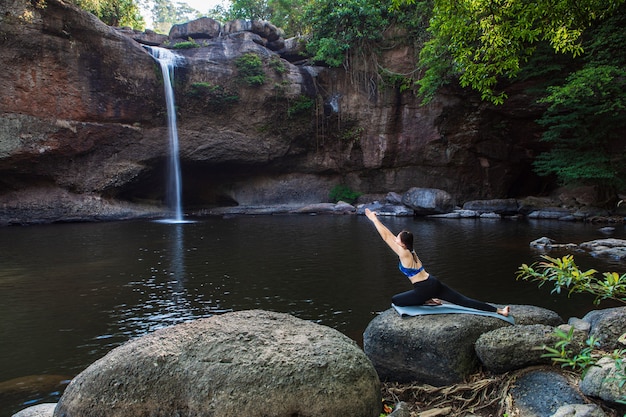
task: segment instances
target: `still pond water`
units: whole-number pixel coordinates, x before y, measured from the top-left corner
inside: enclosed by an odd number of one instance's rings
[[[337,329],[361,344],[364,329],[376,313],[389,308],[391,295],[410,289],[409,283],[397,269],[397,258],[384,244],[364,216],[297,216],[248,216],[225,218],[203,218],[191,224],[168,224],[146,221],[6,227],[0,230],[0,385],[11,379],[44,374],[71,377],[125,341],[169,325],[234,310],[261,309],[284,312]],[[529,242],[545,235],[561,242],[581,242],[605,237],[596,225],[550,221],[517,221],[381,218],[394,232],[407,228],[416,234],[416,249],[429,271],[467,296],[496,303],[536,305],[554,310],[564,318],[581,316],[593,308],[590,297],[551,296],[548,288],[537,289],[536,284],[516,281],[515,273],[519,265],[537,260],[540,255],[529,247]],[[27,405],[58,400],[58,391],[3,396],[0,389],[0,417],[8,416]],[[625,266],[580,254],[575,257],[580,267],[623,272]],[[613,237],[625,238],[624,225],[619,225]]]

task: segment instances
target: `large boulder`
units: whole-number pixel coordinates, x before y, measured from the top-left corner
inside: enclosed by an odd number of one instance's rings
[[[515,325],[526,325],[541,324],[549,326],[558,326],[564,323],[563,319],[555,312],[545,308],[529,305],[516,305],[511,307],[511,311],[515,319]]]
[[[521,325],[496,329],[481,335],[476,342],[475,347],[478,357],[487,370],[496,373],[503,373],[529,366],[543,364],[550,364],[550,359],[541,357],[545,351],[540,348],[544,345],[553,346],[558,340],[553,327],[539,324],[533,325]]]
[[[626,240],[611,238],[609,239],[600,239],[582,243],[580,247],[589,251],[592,256],[609,258],[621,261],[626,260]]]
[[[203,17],[192,21],[172,26],[169,33],[169,38],[173,40],[179,39],[180,40],[186,40],[190,38],[195,39],[209,39],[218,37],[222,31],[222,26],[220,22],[208,17]]]
[[[587,396],[599,398],[610,403],[616,404],[621,401],[622,403],[626,397],[626,384],[623,383],[624,379],[624,371],[623,367],[618,367],[616,361],[609,357],[603,357],[593,366],[588,369],[583,378],[580,384],[581,391]]]
[[[463,203],[463,209],[474,211],[480,213],[496,213],[502,215],[510,215],[517,214],[519,210],[519,205],[517,199],[493,199],[489,200],[474,200]]]
[[[599,405],[593,404],[567,404],[558,408],[556,412],[549,417],[605,417],[607,416]]]
[[[380,382],[372,365],[359,347],[350,339],[333,329],[296,318],[287,314],[253,310],[225,314],[165,328],[120,346],[90,366],[72,381],[61,398],[55,411],[55,417],[84,417],[105,415],[109,417],[148,416],[267,416],[379,416],[381,404]]]
[[[479,363],[474,350],[474,343],[481,334],[509,324],[501,319],[467,314],[451,314],[427,315],[403,318],[392,307],[371,320],[364,333],[364,350],[374,365],[381,379],[400,382],[410,382],[414,381],[439,386],[461,382],[465,377],[477,370]]]
[[[590,323],[591,328],[589,334],[592,337],[599,343],[598,347],[604,350],[611,351],[615,349],[623,349],[624,345],[618,341],[626,332],[626,307],[613,308],[591,311],[584,316],[583,320]]]
[[[34,406],[29,407],[20,411],[11,417],[52,417],[57,403],[41,403],[43,404],[38,404]]]
[[[385,311],[371,321],[364,332],[364,350],[374,365],[381,379],[400,382],[419,382],[439,386],[461,382],[467,376],[478,369],[480,361],[475,349],[475,344],[483,334],[494,331],[503,332],[517,339],[516,331],[523,334],[528,325],[556,326],[562,324],[562,320],[556,313],[543,308],[525,305],[515,305],[510,308],[517,324],[511,327],[507,322],[496,318],[467,314],[454,314],[426,315],[414,317],[400,317],[393,308]],[[489,350],[486,346],[481,355],[487,355]],[[501,366],[496,358],[493,367]],[[486,345],[488,341],[480,342]]]
[[[447,192],[443,190],[431,188],[423,188],[413,187],[406,192],[402,198],[402,203],[407,206],[413,209],[416,215],[427,215],[445,213],[450,212],[454,207],[454,202],[452,196]]]
[[[510,392],[514,411],[511,415],[527,417],[552,417],[562,407],[569,404],[584,404],[588,401],[581,395],[576,386],[569,382],[565,375],[554,369],[547,368],[541,369],[531,370],[517,377],[514,385]]]

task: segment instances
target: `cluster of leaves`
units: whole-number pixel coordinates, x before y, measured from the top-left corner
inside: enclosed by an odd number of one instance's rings
[[[624,186],[624,180],[626,176],[626,157],[623,149],[618,148],[623,131],[626,126],[626,56],[622,46],[626,40],[626,33],[621,29],[626,22],[626,9],[624,13],[614,15],[590,31],[589,41],[585,43],[585,48],[588,52],[584,58],[585,66],[569,75],[563,84],[549,87],[547,96],[541,101],[549,106],[538,123],[548,127],[541,140],[551,144],[551,149],[539,155],[534,164],[536,172],[541,175],[555,175],[563,184],[580,183],[600,184],[609,192]]]
[[[352,0],[348,1],[326,0],[319,0],[309,5],[305,12],[304,17],[310,27],[315,29],[311,32],[307,48],[313,56],[315,61],[323,62],[332,67],[337,67],[342,65],[350,51],[369,42],[375,42],[381,39],[383,31],[389,24],[389,17],[388,8],[381,2],[370,0]]]
[[[626,373],[624,367],[624,359],[626,359],[626,349],[616,349],[612,352],[603,352],[598,350],[599,343],[593,336],[589,336],[585,341],[585,345],[582,349],[578,348],[574,335],[574,328],[572,325],[567,333],[561,329],[557,328],[554,333],[559,340],[555,343],[554,347],[546,346],[541,347],[547,352],[541,357],[550,358],[554,364],[560,364],[563,368],[568,367],[575,371],[579,371],[584,375],[591,367],[596,365],[601,358],[609,358],[613,361],[615,368],[615,372],[614,377],[620,390],[626,383]],[[617,401],[626,404],[626,396]],[[626,333],[620,337],[620,341],[626,338]]]
[[[543,348],[547,353],[543,354],[542,357],[551,358],[552,362],[561,365],[561,367],[569,367],[575,370],[584,371],[596,363],[598,358],[593,353],[599,344],[592,335],[585,342],[585,346],[576,353],[572,348],[574,341],[574,328],[572,325],[568,332],[556,327],[554,334],[559,338],[554,347],[544,346]]]
[[[296,115],[308,112],[313,108],[315,102],[312,98],[302,95],[294,100],[289,102],[289,106],[287,112],[289,118],[293,117]]]
[[[268,63],[268,66],[273,69],[276,73],[281,75],[285,73],[287,70],[287,68],[284,61],[279,57],[275,55],[273,55],[270,59]]]
[[[250,86],[259,86],[265,84],[265,73],[263,67],[263,62],[257,54],[251,53],[246,53],[235,60],[235,64],[238,70],[238,75],[240,79]]]
[[[145,22],[140,12],[138,2],[134,0],[73,0],[74,3],[81,8],[92,13],[105,23],[111,26],[126,26],[141,30],[145,27]]]
[[[539,282],[539,288],[546,283],[550,283],[554,286],[552,293],[560,294],[563,289],[568,290],[568,295],[575,293],[589,293],[595,296],[594,303],[598,304],[604,300],[615,300],[626,304],[626,273],[621,275],[615,272],[605,272],[600,279],[596,276],[597,271],[593,269],[581,271],[574,261],[573,255],[566,255],[561,258],[553,258],[543,254],[544,262],[534,263],[530,265],[524,264],[519,267],[517,274],[518,279]]]
[[[183,23],[193,19],[199,17],[200,13],[183,2],[177,2],[175,3],[171,0],[149,0],[153,7],[150,7],[150,11],[154,25],[153,30],[159,33],[169,33],[171,26],[177,24]]]
[[[192,84],[188,94],[191,97],[203,100],[207,104],[219,107],[230,104],[235,103],[239,101],[239,96],[235,93],[228,91],[228,89],[220,85],[215,85],[208,82],[197,82]]]
[[[433,15],[429,29],[432,35],[420,55],[421,64],[426,68],[425,76],[420,81],[420,92],[429,100],[440,86],[458,77],[461,86],[470,87],[480,93],[483,99],[498,104],[505,100],[506,93],[497,89],[500,78],[512,78],[517,76],[523,64],[534,52],[538,42],[548,42],[556,53],[569,53],[575,56],[582,54],[581,36],[586,28],[594,21],[603,19],[615,12],[624,0],[607,1],[603,0],[590,0],[583,2],[575,0],[543,0],[532,2],[521,0],[463,0],[452,2],[444,0],[434,0]]]
[[[352,204],[361,196],[361,193],[354,191],[349,187],[345,185],[335,185],[331,190],[329,194],[329,198],[331,202],[336,203],[342,201]]]
[[[176,43],[172,46],[172,49],[187,49],[198,48],[202,46],[194,40],[190,38],[188,41],[184,41]]]

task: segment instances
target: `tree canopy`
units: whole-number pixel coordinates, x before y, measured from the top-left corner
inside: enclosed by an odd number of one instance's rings
[[[540,0],[531,2],[524,0],[461,0],[452,2],[445,0],[434,0],[432,17],[429,30],[432,36],[421,52],[421,63],[426,69],[425,76],[420,82],[420,90],[425,97],[431,97],[440,85],[457,76],[462,87],[470,87],[478,91],[483,99],[499,104],[506,98],[506,93],[497,89],[499,79],[516,77],[522,66],[534,52],[539,42],[548,42],[556,53],[567,53],[577,56],[583,52],[582,36],[592,23],[612,15],[625,0]]]
[[[202,14],[183,2],[179,2],[175,3],[170,0],[151,0],[152,6],[150,9],[152,16],[154,26],[153,29],[158,32],[163,33],[168,33],[172,25],[183,23],[198,17]]]
[[[92,13],[105,23],[111,26],[127,26],[139,29],[145,28],[145,22],[141,14],[138,2],[134,0],[73,0],[75,4],[83,9]]]

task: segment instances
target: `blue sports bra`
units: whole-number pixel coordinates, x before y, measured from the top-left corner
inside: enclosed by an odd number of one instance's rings
[[[420,272],[424,270],[424,266],[423,265],[419,268],[407,268],[403,266],[401,262],[399,262],[399,270],[409,278],[410,278],[416,275]]]

